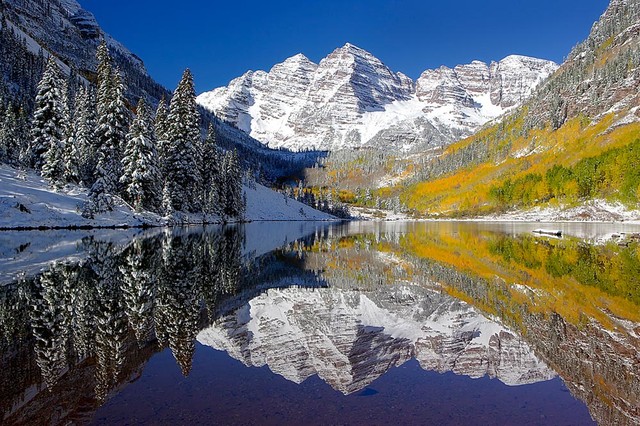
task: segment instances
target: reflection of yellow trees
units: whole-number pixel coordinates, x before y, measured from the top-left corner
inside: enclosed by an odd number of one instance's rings
[[[484,279],[498,287],[505,287],[505,297],[497,297],[503,303],[514,307],[503,311],[513,313],[515,322],[517,313],[524,308],[532,312],[555,312],[571,323],[577,324],[586,317],[594,318],[609,328],[616,327],[614,317],[640,322],[640,261],[637,244],[627,248],[614,245],[594,246],[575,240],[552,240],[523,236],[515,238],[493,233],[459,231],[456,235],[423,228],[417,232],[409,234],[402,240],[402,246],[411,254],[450,266],[458,270]],[[454,289],[449,289],[453,294],[477,305],[483,301],[473,300]],[[495,306],[484,305],[483,309],[496,314]],[[499,288],[495,288],[498,293],[503,291]]]
[[[357,235],[317,243],[307,249],[307,261],[331,286],[367,288],[366,286],[391,285],[405,280],[439,289],[491,315],[523,336],[541,358],[562,377],[572,393],[587,403],[594,418],[604,424],[625,424],[640,415],[640,381],[637,368],[637,355],[640,342],[637,337],[637,328],[640,321],[640,250],[637,245],[626,247],[611,245],[596,246],[574,239],[555,240],[524,235],[511,236],[497,232],[484,231],[474,224],[444,223],[424,223],[414,225],[398,240],[390,234],[378,237]],[[393,268],[390,276],[385,273],[385,268]],[[360,276],[366,277],[365,284],[358,280]]]

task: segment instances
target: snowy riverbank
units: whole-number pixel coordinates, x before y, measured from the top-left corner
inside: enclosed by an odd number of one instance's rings
[[[0,165],[0,229],[40,229],[63,228],[91,228],[163,226],[168,224],[168,220],[153,213],[135,213],[125,202],[117,202],[114,211],[100,214],[93,219],[81,217],[82,207],[87,200],[87,190],[70,185],[61,191],[53,191],[42,177],[34,173],[21,171],[5,165]],[[246,221],[303,221],[334,220],[333,216],[318,211],[256,183],[255,188],[244,187],[247,198]],[[191,215],[188,219],[189,223],[202,223],[203,219],[202,215]],[[216,217],[208,219],[214,221]]]
[[[571,222],[640,223],[640,210],[630,209],[618,202],[610,202],[598,199],[599,200],[590,200],[579,206],[555,206],[537,207],[527,210],[515,210],[499,214],[474,217],[449,217],[445,216],[415,217],[407,214],[378,209],[350,206],[350,212],[353,217],[363,220],[372,221],[467,221],[490,222],[541,222],[554,223]]]

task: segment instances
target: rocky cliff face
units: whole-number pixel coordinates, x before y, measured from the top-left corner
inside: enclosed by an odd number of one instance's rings
[[[473,132],[480,126],[511,108],[521,104],[538,84],[558,68],[553,62],[519,56],[511,56],[489,65],[478,61],[451,69],[446,67],[425,71],[416,82],[401,73],[395,73],[370,53],[349,43],[333,52],[317,65],[300,53],[273,67],[268,73],[263,71],[249,72],[233,81],[227,86],[200,95],[198,100],[201,105],[271,147],[283,147],[299,150],[310,148],[332,150],[344,148],[372,147],[413,151],[450,143]]]
[[[346,394],[361,390],[391,368],[414,358],[426,369],[441,372],[449,371],[475,378],[487,375],[496,378],[509,385],[521,385],[550,379],[556,375],[536,358],[529,346],[513,333],[496,323],[484,317],[470,306],[447,295],[420,287],[407,285],[384,287],[364,292],[337,288],[323,289],[292,288],[269,291],[255,298],[235,312],[220,319],[211,327],[202,331],[197,337],[201,343],[222,350],[249,366],[268,366],[274,372],[297,384],[316,374],[335,389]]]

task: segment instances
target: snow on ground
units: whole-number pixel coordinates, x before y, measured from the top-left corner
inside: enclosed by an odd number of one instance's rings
[[[93,219],[84,218],[81,214],[87,199],[87,190],[70,185],[62,191],[53,191],[44,179],[35,173],[21,171],[6,165],[0,165],[0,229],[41,228],[106,227],[147,226],[162,226],[168,224],[166,219],[151,213],[136,213],[125,203],[119,200],[114,211],[100,214]],[[320,212],[256,183],[255,188],[244,187],[247,197],[247,209],[245,221],[301,221],[334,220],[333,216]],[[191,223],[202,223],[202,215],[192,215],[186,219]]]
[[[326,213],[314,209],[309,206],[294,200],[261,185],[256,184],[254,189],[250,187],[245,187],[245,191],[247,198],[247,205],[245,219],[249,221],[314,221],[335,220],[335,217]]]
[[[392,211],[388,210],[379,209],[353,206],[349,206],[349,212],[352,217],[362,220],[385,221],[395,221],[416,220],[409,215],[402,213],[396,213]]]
[[[21,171],[5,165],[0,165],[0,229],[14,228],[93,227],[138,226],[145,224],[150,225],[160,225],[164,223],[161,217],[150,213],[140,214],[135,213],[123,202],[118,203],[114,211],[98,215],[95,219],[88,219],[81,216],[83,206],[87,200],[87,191],[76,187],[69,187],[64,191],[57,192],[52,190],[44,179],[35,173]]]
[[[635,210],[629,209],[619,202],[609,202],[605,200],[598,199],[588,201],[581,205],[574,207],[566,207],[562,206],[554,207],[538,207],[528,210],[518,210],[495,216],[491,216],[479,218],[480,220],[519,221],[542,221],[547,222],[570,221],[588,221],[611,222],[629,222],[640,221],[640,210]]]

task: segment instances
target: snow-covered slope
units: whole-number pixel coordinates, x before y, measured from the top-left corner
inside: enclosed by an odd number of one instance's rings
[[[139,214],[134,212],[123,201],[117,204],[115,211],[101,214],[92,219],[82,217],[83,206],[87,200],[87,190],[69,186],[63,191],[57,192],[52,190],[44,179],[34,173],[21,171],[6,165],[0,165],[0,229],[33,228],[138,226],[145,225],[159,226],[167,223],[166,219],[150,213]],[[286,220],[301,221],[336,219],[333,216],[320,212],[261,185],[244,188],[247,198],[247,208],[245,220],[252,221]],[[201,216],[194,216],[187,220],[194,223],[202,220]]]
[[[233,357],[250,366],[267,366],[274,372],[297,384],[316,374],[336,390],[349,394],[364,388],[392,367],[400,365],[415,357],[424,369],[442,372],[450,371],[475,378],[487,375],[496,378],[509,385],[521,385],[550,379],[556,374],[536,357],[530,347],[515,334],[481,315],[470,306],[445,294],[413,285],[381,286],[372,291],[347,290],[335,287],[326,289],[293,288],[268,290],[233,313],[222,318],[197,336],[202,344],[226,351]]]
[[[245,219],[249,221],[314,221],[335,220],[336,218],[326,213],[314,209],[307,205],[287,197],[283,194],[279,193],[259,184],[249,187],[245,186],[245,192],[247,199],[247,205]]]
[[[200,95],[197,101],[204,107],[271,147],[284,147],[296,150],[353,148],[366,146],[409,151],[449,143],[470,134],[482,125],[525,100],[536,86],[556,70],[557,66],[553,62],[521,56],[509,56],[501,61],[488,64],[477,61],[451,69],[446,67],[425,71],[416,82],[401,73],[395,73],[370,53],[348,43],[316,64],[300,53],[273,67],[269,72],[251,70],[226,86]]]

